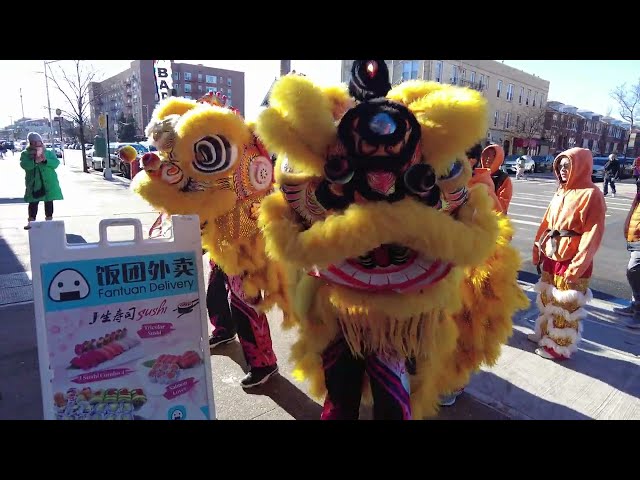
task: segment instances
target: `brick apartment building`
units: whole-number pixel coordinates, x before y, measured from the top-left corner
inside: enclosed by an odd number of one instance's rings
[[[540,152],[543,121],[549,89],[549,81],[494,60],[386,60],[392,84],[411,79],[429,80],[472,88],[483,93],[489,104],[489,128],[482,143],[497,143],[503,145],[506,153],[525,153],[536,154]],[[353,60],[343,60],[341,74],[343,83],[348,81]]]
[[[90,108],[92,125],[97,126],[99,113],[109,113],[110,132],[116,131],[118,119],[123,112],[125,117],[134,116],[137,134],[141,137],[158,101],[155,83],[153,60],[134,60],[128,69],[100,82],[91,82],[90,87]],[[243,72],[241,72],[206,66],[172,62],[173,86],[177,95],[196,99],[210,91],[222,93],[228,97],[231,104],[244,115],[245,81]]]
[[[619,120],[584,110],[580,110],[576,107],[551,100],[547,105],[544,126],[544,138],[548,144],[550,154],[557,154],[569,148],[576,147],[588,148],[596,155],[607,155],[611,153],[617,153],[623,155],[628,136],[628,124]]]

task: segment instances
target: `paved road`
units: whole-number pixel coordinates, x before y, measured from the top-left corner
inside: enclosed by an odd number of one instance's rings
[[[624,222],[636,191],[635,183],[631,179],[617,185],[618,189],[616,198],[606,197],[607,209],[605,223],[605,235],[601,246],[595,258],[592,288],[615,297],[630,298],[631,293],[626,278],[626,267],[629,256],[622,233]],[[531,261],[531,250],[535,233],[556,189],[555,180],[547,177],[532,178],[527,181],[517,181],[511,176],[514,187],[514,195],[508,212],[516,231],[512,244],[521,252],[523,260],[522,271],[537,273]],[[602,188],[602,182],[597,185]]]

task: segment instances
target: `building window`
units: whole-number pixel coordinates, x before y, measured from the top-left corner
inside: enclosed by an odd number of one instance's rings
[[[529,103],[529,102],[531,94],[531,89],[528,89],[527,93],[526,102],[525,102],[528,107]]]
[[[480,74],[480,78],[479,82],[481,87],[483,88],[485,84],[485,76],[484,74]]]
[[[179,83],[175,83],[173,86],[173,89],[174,87],[177,91],[180,87],[180,84]]]
[[[498,80],[497,85],[497,98],[500,98],[502,83],[502,81],[500,80]]]
[[[199,84],[198,87],[198,91],[201,92],[203,91],[203,86]]]
[[[188,99],[192,99],[193,98],[189,95],[185,95],[184,98]]]
[[[177,81],[180,80],[180,72],[173,72],[173,79]]]
[[[461,78],[461,83],[463,84],[465,83],[466,75],[466,69],[462,69]]]
[[[198,73],[198,82],[202,82],[203,80],[203,75],[200,73]]]
[[[211,87],[207,86],[206,89],[207,93],[215,92],[216,88],[215,87]]]
[[[542,93],[540,96],[540,108],[542,108],[544,103],[544,97]]]
[[[191,73],[189,72],[184,72],[184,80],[186,81],[190,81],[191,79]]]
[[[510,127],[510,112],[506,112],[504,118],[504,128],[507,129]]]
[[[520,126],[520,115],[517,115],[516,118],[516,123],[515,125],[517,130]],[[523,129],[524,131],[524,128]]]
[[[403,61],[402,81],[403,80],[417,79],[418,77],[419,61]]]
[[[217,83],[217,77],[213,75],[206,75],[206,83],[209,83],[213,84]]]
[[[455,85],[456,83],[457,85],[458,79],[459,68],[457,65],[453,65],[452,67],[452,71],[451,84]]]
[[[537,102],[538,94],[538,92],[535,92],[534,94],[533,101],[533,105],[531,106],[535,107]]]
[[[191,91],[191,84],[187,83],[185,83],[184,88],[184,92],[186,93],[190,93]]]
[[[469,80],[471,84],[474,84],[475,82],[476,73],[475,71],[471,71]]]
[[[436,61],[435,66],[435,81],[441,83],[442,78],[443,62],[441,61]]]
[[[231,88],[228,88],[227,91],[227,95],[230,96],[232,95],[232,91]]]
[[[499,113],[497,110],[494,114],[494,121],[493,125],[495,128],[498,124],[499,118]]]
[[[514,85],[512,84],[508,84],[507,97],[507,101],[511,102],[513,99],[513,91]]]
[[[233,79],[229,78],[227,80],[227,86],[230,87],[232,86],[232,80]]]

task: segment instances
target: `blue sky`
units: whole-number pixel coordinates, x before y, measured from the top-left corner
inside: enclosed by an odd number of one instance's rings
[[[610,107],[612,117],[620,118],[617,105],[609,96],[609,92],[622,83],[634,84],[640,77],[640,60],[504,60],[505,64],[536,75],[550,82],[549,100],[554,100],[605,115]]]
[[[551,82],[549,100],[555,100],[606,115],[608,108],[612,107],[612,116],[619,117],[614,101],[609,97],[609,92],[623,82],[634,83],[640,76],[640,61],[590,60],[504,60],[505,63],[526,72],[535,74]],[[20,94],[21,88],[25,116],[35,118],[47,117],[47,101],[42,61],[24,60],[1,60],[0,92],[0,127],[8,125],[11,117],[15,120],[22,116]],[[259,106],[272,81],[279,73],[280,60],[177,60],[175,61],[216,66],[245,72],[245,115],[252,120],[260,110]],[[302,72],[321,84],[336,83],[340,81],[340,60],[292,60],[292,68]],[[105,79],[127,68],[131,60],[86,61],[100,72],[99,79]],[[64,104],[65,101],[50,83],[49,87],[52,110]],[[73,64],[69,61],[63,61],[52,66],[55,72],[60,66],[69,71]]]

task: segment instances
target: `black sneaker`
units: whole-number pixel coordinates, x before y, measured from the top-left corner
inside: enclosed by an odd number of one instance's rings
[[[215,331],[209,338],[209,343],[210,349],[217,347],[217,346],[229,343],[235,340],[237,336],[235,333],[231,335],[225,333],[216,335]]]
[[[264,383],[273,375],[278,372],[278,364],[266,367],[253,367],[246,375],[241,381],[240,383],[243,388],[250,388]]]

